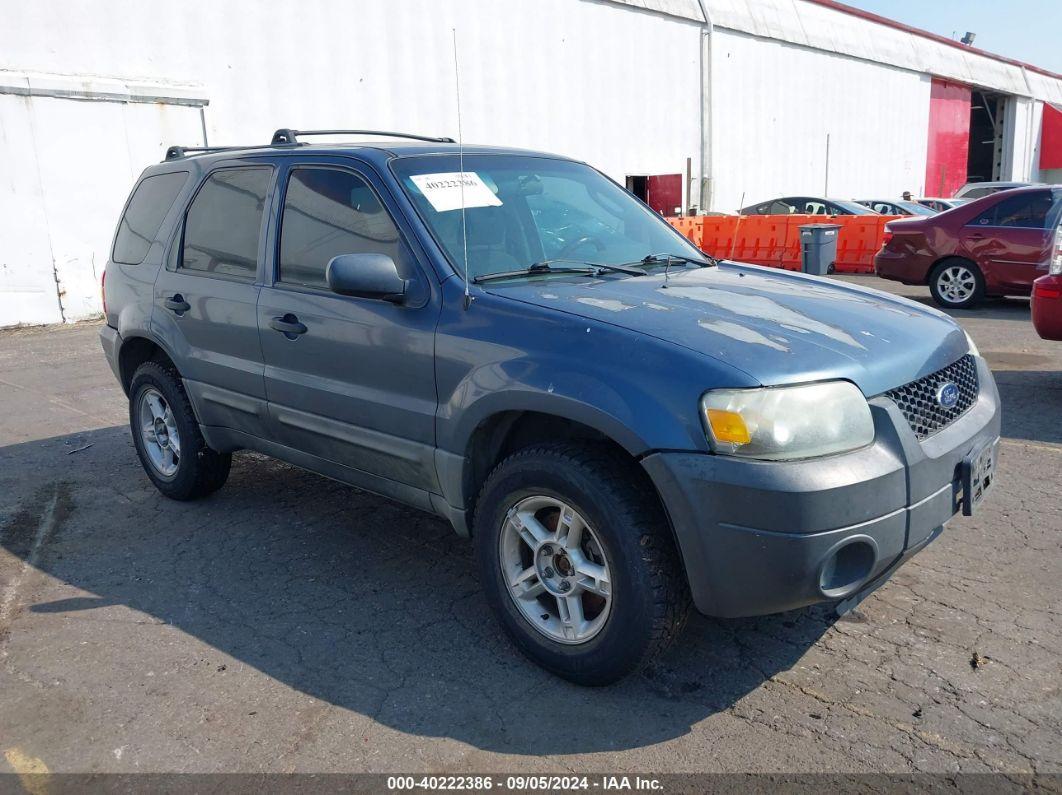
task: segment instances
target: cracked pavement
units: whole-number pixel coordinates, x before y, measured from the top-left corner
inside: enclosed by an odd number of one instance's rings
[[[995,369],[1005,411],[998,484],[976,517],[953,519],[944,535],[841,621],[822,607],[757,619],[721,621],[696,616],[657,666],[608,689],[582,689],[554,678],[524,660],[503,637],[482,599],[469,544],[440,520],[255,454],[237,454],[227,487],[204,502],[168,502],[148,483],[132,450],[124,398],[99,349],[96,324],[0,332],[0,772],[15,758],[36,760],[54,772],[807,772],[1062,773],[1062,491],[1062,344],[1039,341],[1030,325],[1027,301],[1009,300],[957,315]],[[925,300],[925,289],[890,285],[868,277],[845,278]]]

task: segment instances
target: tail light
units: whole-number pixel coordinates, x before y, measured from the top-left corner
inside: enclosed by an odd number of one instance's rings
[[[893,238],[893,232],[887,228],[883,232],[882,244],[883,248],[888,247]]]
[[[1039,280],[1034,282],[1033,297],[1037,298],[1053,300],[1062,298],[1062,287],[1044,284],[1038,284]]]
[[[1051,261],[1049,271],[1052,275],[1062,275],[1062,225],[1056,231],[1053,251],[1053,255]]]
[[[101,298],[103,313],[106,318],[107,313],[106,290],[105,286],[106,278],[106,270],[104,270],[102,275],[101,282]]]

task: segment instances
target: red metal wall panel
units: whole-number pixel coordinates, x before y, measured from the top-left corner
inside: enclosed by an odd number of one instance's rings
[[[657,212],[665,216],[671,216],[675,215],[676,208],[680,208],[682,204],[682,174],[670,174],[666,175],[648,176],[646,190],[646,203]]]
[[[1043,109],[1039,165],[1039,169],[1057,169],[1062,168],[1062,110],[1045,102]]]
[[[969,145],[971,102],[971,89],[963,85],[933,78],[931,86],[925,195],[932,196],[949,197],[966,182]]]

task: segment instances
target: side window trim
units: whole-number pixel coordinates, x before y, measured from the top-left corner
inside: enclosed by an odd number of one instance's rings
[[[269,259],[264,256],[267,233],[272,210],[272,201],[276,192],[278,169],[273,162],[255,161],[227,161],[219,164],[204,172],[190,197],[184,203],[173,244],[176,248],[173,272],[196,277],[221,280],[241,284],[262,286],[263,259]],[[258,236],[258,246],[255,276],[251,278],[185,268],[183,264],[183,253],[188,213],[202,189],[213,175],[226,169],[268,169],[270,173]]]
[[[408,237],[387,205],[378,187],[366,171],[344,162],[309,160],[286,163],[282,176],[283,183],[274,191],[276,198],[276,209],[270,213],[275,219],[275,233],[270,245],[265,284],[273,288],[319,296],[323,295],[347,301],[364,301],[354,296],[341,296],[324,287],[282,281],[280,277],[281,249],[283,234],[283,219],[288,191],[293,173],[301,169],[319,169],[345,172],[361,180],[369,189],[390,221],[398,236],[398,245],[408,252],[419,275],[422,275],[416,252],[409,242]]]

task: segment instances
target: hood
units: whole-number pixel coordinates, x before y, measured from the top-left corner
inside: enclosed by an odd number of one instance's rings
[[[605,275],[597,279],[555,277],[490,285],[490,293],[614,325],[692,349],[743,371],[765,386],[838,378],[851,380],[868,396],[874,396],[938,370],[962,356],[968,349],[964,332],[953,320],[939,311],[908,300],[850,284],[761,267],[726,263],[716,267],[673,270],[666,282],[661,269],[639,277]]]

